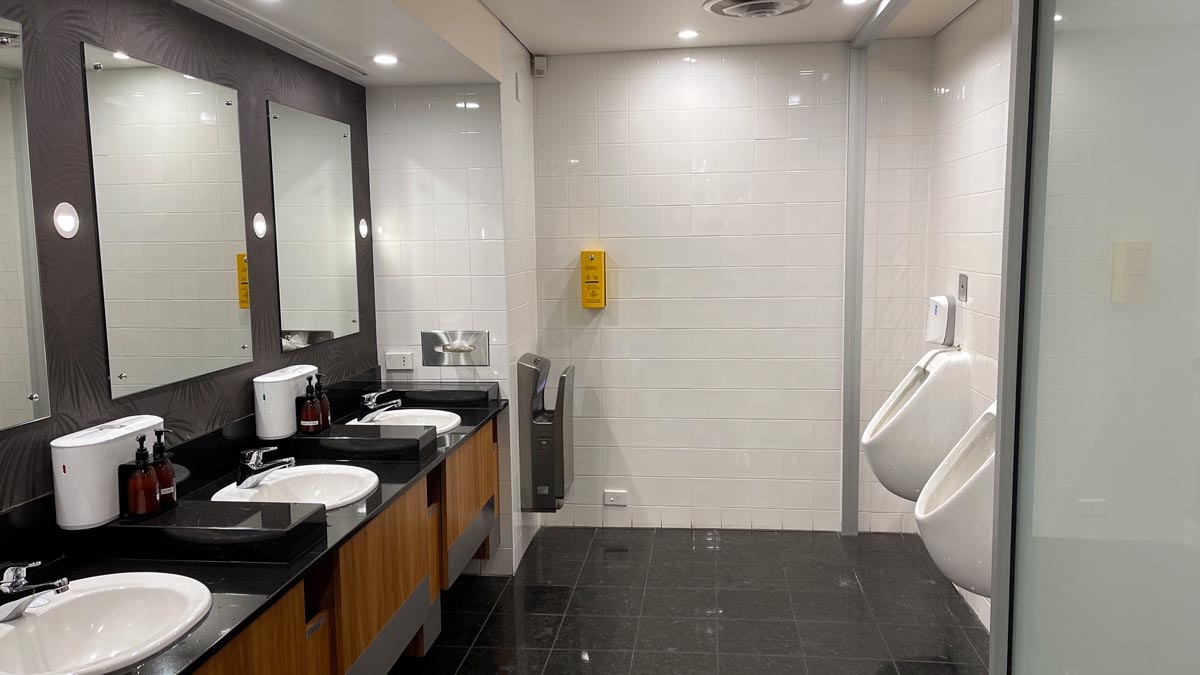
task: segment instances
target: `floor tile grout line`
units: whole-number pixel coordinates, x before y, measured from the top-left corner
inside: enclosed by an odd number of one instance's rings
[[[455,675],[462,670],[463,665],[474,649],[479,637],[482,633],[483,628],[488,624],[494,614],[497,606],[504,593],[509,587],[513,586],[514,577],[509,577],[492,605],[483,623],[476,633],[471,643],[455,671]]]

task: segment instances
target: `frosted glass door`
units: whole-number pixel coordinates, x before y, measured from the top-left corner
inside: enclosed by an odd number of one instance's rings
[[[1035,113],[1019,419],[1011,670],[1022,675],[1180,674],[1197,672],[1196,644],[1200,637],[1200,124],[1200,5],[1179,0],[1077,0],[1041,3]]]

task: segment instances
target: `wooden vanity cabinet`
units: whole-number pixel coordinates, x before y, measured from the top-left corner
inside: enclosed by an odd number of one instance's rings
[[[428,531],[426,481],[422,479],[370,523],[337,550],[331,589],[334,643],[338,673],[346,673],[405,603],[429,576]],[[425,608],[429,602],[422,597]]]
[[[441,465],[410,488],[370,522],[307,572],[304,579],[198,670],[199,675],[360,675],[379,672],[382,663],[392,664],[407,645],[413,648],[410,653],[423,654],[436,638],[441,622],[427,623],[429,612],[436,612],[439,591],[449,587],[470,559],[490,556],[489,542],[499,516],[499,473],[496,423],[492,421],[478,430]]]
[[[304,589],[302,582],[294,587],[196,671],[198,675],[290,675],[314,673],[304,661],[305,639]]]
[[[498,457],[498,446],[495,421],[490,421],[480,429],[443,463],[441,475],[441,566],[440,575],[443,589],[449,588],[461,571],[464,562],[474,557],[490,557],[490,552],[487,547],[488,536],[494,529],[499,516]]]

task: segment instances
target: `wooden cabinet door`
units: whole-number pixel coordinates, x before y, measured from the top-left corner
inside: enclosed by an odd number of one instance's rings
[[[429,572],[426,483],[424,478],[338,549],[334,574],[335,644],[339,672],[345,673],[413,592]]]
[[[196,675],[295,675],[299,673],[310,672],[302,662],[305,649],[304,591],[302,582],[291,590],[239,634],[232,641],[200,667]]]

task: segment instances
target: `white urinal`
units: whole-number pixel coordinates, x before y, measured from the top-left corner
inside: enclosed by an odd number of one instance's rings
[[[862,438],[862,446],[871,467],[881,484],[894,494],[914,502],[931,475],[969,426],[969,393],[970,357],[957,348],[933,349],[922,357],[877,412],[867,426]]]
[[[996,423],[996,407],[994,403],[980,416],[933,474],[918,499],[915,513],[918,529],[926,547],[939,569],[955,584],[979,595],[991,597],[993,523],[994,463],[997,430]]]

